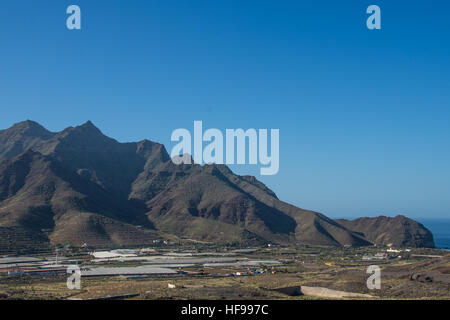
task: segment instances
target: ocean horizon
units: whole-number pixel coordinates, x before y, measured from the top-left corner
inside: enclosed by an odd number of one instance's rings
[[[434,239],[436,248],[445,249],[450,249],[450,219],[440,218],[417,218],[416,220],[422,224],[432,232]]]

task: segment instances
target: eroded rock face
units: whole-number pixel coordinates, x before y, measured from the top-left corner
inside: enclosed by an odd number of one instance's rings
[[[391,245],[399,247],[421,247],[434,248],[435,246],[432,233],[425,227],[423,225],[416,221],[400,215],[393,218],[382,216],[371,218],[361,218],[354,220],[348,220],[340,219],[336,221],[350,230],[360,233],[363,237],[376,244],[381,245]]]

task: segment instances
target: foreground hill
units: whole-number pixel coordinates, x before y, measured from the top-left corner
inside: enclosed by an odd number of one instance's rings
[[[0,217],[1,237],[10,239],[8,243],[25,243],[27,233],[32,243],[41,242],[46,245],[58,243],[78,246],[84,243],[97,246],[146,244],[161,235],[215,242],[301,244],[331,246],[356,245],[370,245],[370,241],[360,234],[316,212],[301,209],[280,201],[272,191],[253,177],[235,175],[228,167],[221,165],[177,165],[173,164],[164,146],[147,140],[129,143],[120,143],[106,136],[90,122],[55,133],[50,132],[37,123],[26,120],[0,132]],[[20,239],[15,241],[14,230],[20,230]]]
[[[400,215],[393,218],[382,216],[371,218],[361,218],[351,221],[342,219],[336,221],[347,228],[359,233],[371,242],[381,245],[385,245],[392,244],[393,246],[424,247],[435,248],[433,236],[431,232],[421,224],[413,220]]]

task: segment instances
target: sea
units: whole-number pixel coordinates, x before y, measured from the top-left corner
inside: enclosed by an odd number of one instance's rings
[[[450,219],[432,219],[426,218],[422,219],[418,218],[419,219],[414,219],[424,225],[428,229],[431,231],[434,237],[435,245],[437,248],[450,250]]]

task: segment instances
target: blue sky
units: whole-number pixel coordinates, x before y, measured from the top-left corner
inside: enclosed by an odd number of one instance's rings
[[[170,135],[175,128],[193,129],[193,120],[202,120],[204,128],[280,128],[280,170],[277,175],[260,177],[256,166],[232,167],[237,173],[255,175],[275,191],[282,200],[335,217],[342,217],[404,214],[411,217],[450,217],[450,18],[450,3],[442,1],[206,1],[163,1],[7,0],[0,5],[0,128],[6,128],[19,121],[32,119],[55,131],[91,120],[106,134],[122,141],[136,141],[146,138],[163,143],[171,150]],[[71,4],[80,5],[82,12],[82,31],[66,30],[66,8]],[[380,5],[382,15],[382,30],[371,31],[366,28],[366,8],[372,4]]]

